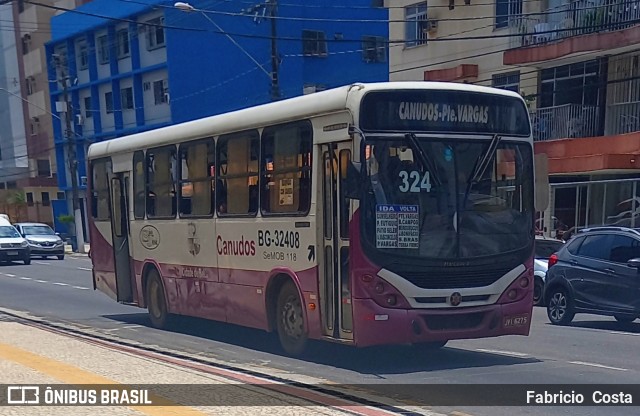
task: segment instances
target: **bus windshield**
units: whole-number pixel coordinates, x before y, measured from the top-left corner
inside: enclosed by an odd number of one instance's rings
[[[452,140],[412,136],[412,141],[409,136],[373,136],[367,149],[367,191],[365,195],[364,225],[363,230],[366,244],[388,255],[416,258],[445,259],[464,259],[495,255],[525,248],[531,242],[533,225],[533,173],[531,144],[523,142],[510,142],[506,140]],[[492,141],[496,149],[491,151],[490,146]]]

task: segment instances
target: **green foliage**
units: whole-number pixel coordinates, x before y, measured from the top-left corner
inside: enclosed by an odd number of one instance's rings
[[[72,215],[61,215],[57,218],[60,223],[67,224],[74,224],[75,222],[75,217]]]

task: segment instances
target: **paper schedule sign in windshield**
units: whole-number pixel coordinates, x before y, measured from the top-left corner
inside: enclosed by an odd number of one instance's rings
[[[408,248],[415,249],[419,248],[419,211],[418,206],[410,205],[376,205],[376,248]]]
[[[528,136],[531,130],[528,112],[522,99],[512,96],[464,91],[438,90],[397,90],[395,91],[376,91],[368,93],[362,100],[360,118],[360,126],[364,131],[423,132],[494,134],[521,136]]]

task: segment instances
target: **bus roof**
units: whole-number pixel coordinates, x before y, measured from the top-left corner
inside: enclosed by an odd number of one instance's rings
[[[366,92],[395,89],[430,89],[487,93],[522,98],[515,92],[488,87],[457,83],[442,82],[396,81],[397,82],[357,83],[333,89],[221,114],[108,140],[90,145],[88,152],[89,159],[101,158],[112,154],[125,153],[189,140],[265,126],[348,109],[357,105]]]

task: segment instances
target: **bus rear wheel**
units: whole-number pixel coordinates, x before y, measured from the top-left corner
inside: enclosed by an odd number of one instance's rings
[[[156,328],[163,328],[167,326],[169,315],[161,279],[157,270],[154,269],[149,272],[146,288],[146,297],[147,307],[152,326]]]
[[[296,286],[290,281],[283,285],[278,296],[276,313],[277,329],[280,342],[282,347],[287,354],[294,356],[300,355],[304,351],[308,337],[304,319],[302,302],[300,298]]]

